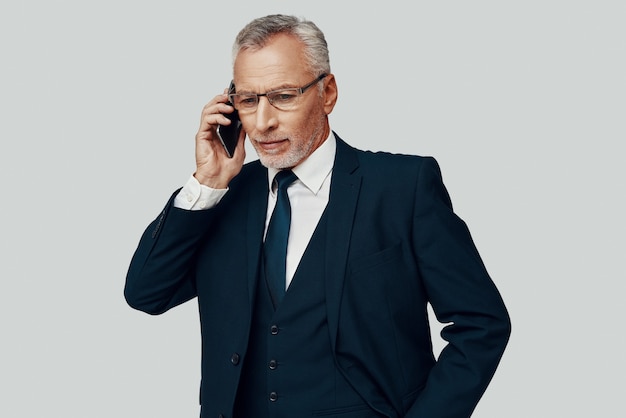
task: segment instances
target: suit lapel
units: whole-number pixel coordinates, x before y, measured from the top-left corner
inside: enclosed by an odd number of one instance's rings
[[[252,306],[255,293],[258,275],[263,235],[264,231],[267,206],[268,187],[267,174],[267,169],[261,167],[258,174],[252,177],[248,188],[249,194],[248,203],[247,230],[248,239],[246,240],[247,252],[246,262],[247,267],[248,291],[250,306]]]
[[[355,150],[350,147],[337,136],[337,148],[331,183],[329,203],[327,209],[328,219],[326,239],[326,258],[327,262],[325,274],[327,315],[332,347],[335,351],[338,325],[339,310],[349,250],[354,217],[361,185],[362,177],[358,171],[358,162]]]
[[[359,166],[356,151],[345,143],[335,134],[337,141],[337,148],[333,170],[329,202],[327,209],[327,229],[325,250],[326,252],[325,283],[327,315],[333,352],[335,350],[339,310],[353,225],[353,221],[361,185],[362,177],[358,171]],[[249,197],[248,201],[247,229],[248,233],[246,262],[247,268],[249,302],[252,306],[256,288],[267,205],[268,186],[266,169],[261,167],[256,174],[251,177],[248,189]]]

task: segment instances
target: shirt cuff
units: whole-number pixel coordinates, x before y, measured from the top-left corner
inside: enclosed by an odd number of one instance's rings
[[[229,189],[214,189],[199,183],[197,179],[192,175],[174,199],[173,205],[178,208],[188,210],[203,210],[210,209],[216,206]]]

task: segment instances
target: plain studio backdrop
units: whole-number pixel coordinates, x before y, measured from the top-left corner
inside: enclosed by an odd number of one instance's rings
[[[497,373],[473,416],[481,418],[526,417],[624,417],[625,334],[624,265],[626,222],[624,150],[626,139],[626,7],[624,1],[452,1],[412,2],[393,0],[374,2],[300,1],[33,1],[4,1],[0,7],[0,118],[2,187],[0,289],[0,417],[83,417],[197,417],[200,365],[200,334],[195,300],[155,317],[130,309],[121,294],[129,261],[144,229],[194,170],[194,137],[203,105],[227,86],[231,76],[231,44],[238,30],[252,18],[280,11],[310,18],[326,33],[340,100],[330,118],[332,128],[355,147],[436,156],[457,213],[468,223],[479,250],[511,313],[513,334]],[[436,339],[441,327],[432,324]],[[256,157],[248,147],[248,161]]]

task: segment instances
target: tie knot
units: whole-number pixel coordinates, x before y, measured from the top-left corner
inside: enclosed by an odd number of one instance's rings
[[[282,170],[275,175],[274,180],[276,181],[278,190],[286,190],[287,187],[297,179],[296,174],[291,170]]]

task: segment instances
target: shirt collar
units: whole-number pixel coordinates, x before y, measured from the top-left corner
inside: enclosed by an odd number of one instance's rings
[[[324,181],[333,168],[336,150],[336,139],[332,131],[328,138],[308,157],[298,165],[292,169],[299,179],[312,193],[317,194],[321,188]],[[272,182],[276,173],[280,170],[273,168],[268,168],[268,178],[269,188],[273,194]]]

